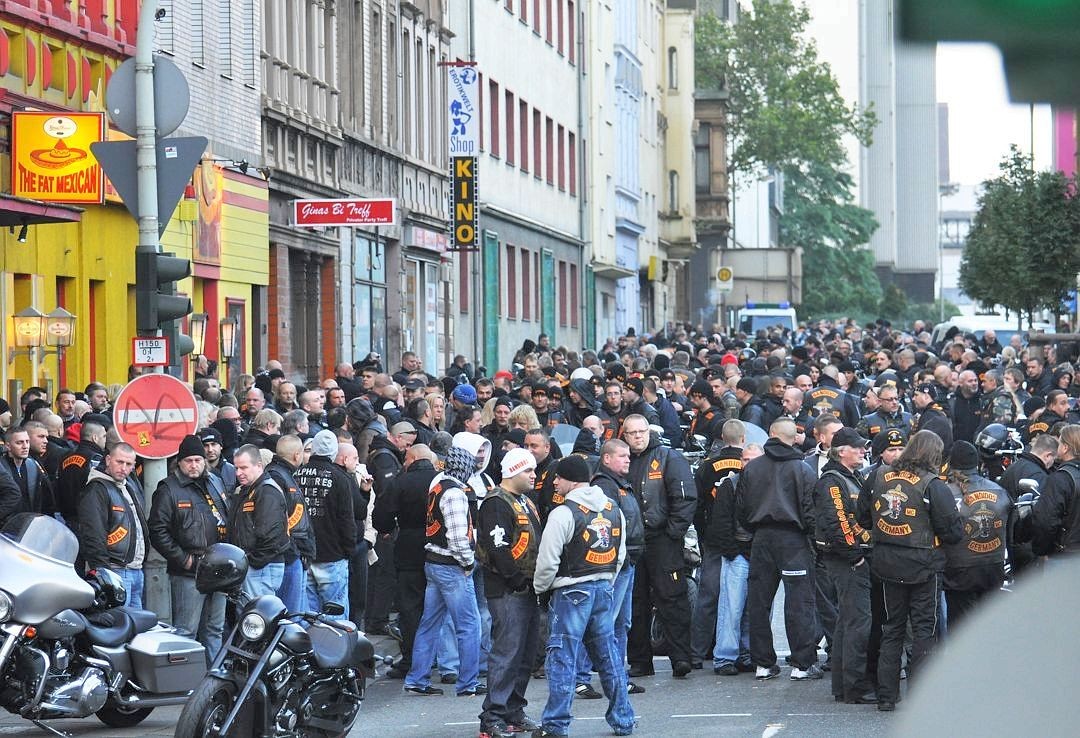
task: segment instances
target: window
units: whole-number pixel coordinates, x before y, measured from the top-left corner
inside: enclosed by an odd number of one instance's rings
[[[516,319],[517,315],[517,283],[515,246],[507,244],[505,248],[506,270],[506,316],[510,319]]]
[[[531,320],[532,311],[531,294],[530,256],[527,250],[521,249],[521,290],[522,294],[521,303],[521,317],[523,321],[527,321]]]
[[[534,316],[537,321],[541,321],[541,274],[540,261],[541,257],[539,249],[533,255],[533,269],[534,289],[533,293],[534,305]]]
[[[504,6],[507,12],[513,13],[513,0],[504,0]]]
[[[230,76],[232,72],[232,25],[231,21],[232,9],[232,2],[219,5],[218,30],[218,57],[219,73],[224,76]]]
[[[204,4],[203,0],[191,0],[190,11],[191,54],[193,63],[197,65],[203,65],[205,61],[204,16]]]
[[[678,212],[679,208],[679,195],[678,191],[679,185],[679,176],[677,171],[671,170],[668,175],[668,186],[669,190],[668,197],[669,212],[673,214]]]
[[[258,30],[255,23],[255,15],[254,0],[244,0],[242,7],[242,42],[241,46],[242,60],[242,80],[244,84],[255,86],[257,81],[256,66],[260,54],[256,45]]]
[[[533,109],[533,146],[534,176],[538,179],[542,178],[543,174],[542,169],[542,149],[541,140],[542,132],[541,115],[539,110]]]
[[[577,174],[576,161],[577,157],[576,144],[576,135],[572,132],[568,132],[568,149],[567,153],[568,157],[569,181],[569,192],[571,196],[576,196],[576,184]]]
[[[470,252],[466,251],[460,251],[455,254],[457,258],[459,266],[458,294],[459,298],[459,312],[466,315],[469,311],[470,293],[469,289],[470,285],[469,260]]]
[[[570,321],[571,327],[576,328],[578,327],[579,300],[577,268],[576,264],[571,263],[569,267],[570,293]]]
[[[709,194],[711,185],[711,160],[710,149],[711,125],[707,123],[700,123],[695,138],[694,162],[695,166],[695,191],[699,194]]]
[[[564,52],[564,0],[557,0],[557,51],[561,56]]]
[[[676,47],[669,47],[667,59],[668,71],[668,86],[670,90],[678,90],[678,53]]]
[[[545,35],[546,41],[550,46],[552,43],[553,21],[553,11],[552,0],[545,0],[546,4],[545,8],[546,12],[545,16]]]
[[[520,21],[527,24],[527,19],[528,13],[527,8],[529,0],[520,0],[519,13]]]
[[[559,326],[567,326],[567,297],[566,290],[567,286],[566,271],[566,261],[559,260],[558,265]]]
[[[524,100],[519,100],[519,120],[520,130],[519,134],[520,156],[519,166],[523,172],[527,173],[529,170],[529,123],[528,119],[529,115],[528,105]]]
[[[559,190],[565,190],[565,152],[564,127],[560,124],[557,129],[557,151],[558,157],[557,164],[558,186]]]
[[[533,0],[533,14],[532,23],[533,31],[536,35],[540,35],[540,18],[541,0]],[[527,0],[523,0],[524,3]]]
[[[498,157],[500,153],[499,102],[500,100],[499,93],[499,86],[497,82],[493,80],[489,80],[489,99],[490,121],[490,144],[489,153],[494,157]]]
[[[404,135],[404,149],[407,154],[412,154],[412,138],[413,122],[415,118],[412,107],[413,95],[412,63],[410,53],[410,35],[407,29],[402,32],[402,46],[403,50],[402,59],[402,88]]]
[[[546,151],[546,162],[547,166],[546,173],[546,180],[549,185],[554,183],[554,122],[549,116],[546,120],[546,135],[545,139]]]
[[[515,136],[516,132],[515,127],[515,100],[513,92],[505,91],[506,141],[506,163],[512,166],[515,162]]]
[[[575,5],[573,0],[568,0],[567,5],[568,39],[568,57],[571,64],[575,64],[575,45],[576,41],[575,32],[576,17],[575,12]]]

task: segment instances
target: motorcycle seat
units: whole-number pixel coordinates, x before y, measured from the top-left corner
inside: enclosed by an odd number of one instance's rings
[[[158,619],[155,612],[124,606],[119,609],[130,617],[134,624],[136,634],[147,632],[158,625]]]
[[[358,665],[356,650],[358,643],[359,635],[355,630],[349,631],[342,630],[329,625],[314,623],[309,627],[308,631],[311,638],[314,658],[319,667],[325,669],[333,669]]]
[[[110,648],[119,647],[135,636],[135,624],[131,616],[121,610],[114,609],[99,613],[95,613],[89,617],[83,616],[86,623],[85,635],[92,644]]]

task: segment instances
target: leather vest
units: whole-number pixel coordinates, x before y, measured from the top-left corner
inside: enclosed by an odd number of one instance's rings
[[[842,504],[847,518],[851,537],[850,544],[862,548],[869,548],[871,544],[871,537],[870,532],[861,527],[856,520],[856,511],[861,490],[855,479],[831,469],[821,475],[822,480],[827,477],[839,486],[842,494],[846,495],[847,501],[834,501],[834,504]]]
[[[716,414],[715,409],[711,406],[706,411],[695,411],[688,430],[688,436],[692,438],[693,435],[711,433],[711,427]],[[707,440],[710,444],[713,440],[710,436]]]
[[[609,498],[601,511],[594,511],[584,506],[569,501],[562,503],[572,511],[575,526],[573,535],[563,550],[557,575],[561,577],[581,577],[605,573],[615,574],[618,564],[618,553],[622,534],[621,515]]]
[[[514,517],[514,524],[511,530],[506,533],[504,545],[509,545],[511,556],[522,573],[531,579],[535,572],[539,543],[539,514],[534,504],[524,495],[519,499],[505,490],[500,486],[491,491],[480,505],[488,504],[488,500],[500,499],[509,507]],[[487,548],[479,545],[476,550],[476,556],[484,566],[488,564]]]
[[[1004,489],[980,476],[972,476],[965,484],[949,483],[960,516],[964,524],[964,535],[961,542],[945,546],[947,565],[951,568],[963,568],[983,564],[1003,562],[1005,557],[1008,518],[1012,505],[1011,500]]]
[[[824,412],[832,412],[842,419],[843,415],[845,394],[843,391],[832,387],[823,386],[816,388],[808,393],[807,400],[803,402],[812,417],[816,417]]]
[[[440,504],[441,495],[449,489],[457,488],[462,489],[463,493],[468,494],[458,483],[445,478],[436,484],[429,492],[425,531],[428,542],[441,549],[448,550],[449,545],[446,533],[446,526]],[[470,504],[467,536],[470,543],[474,542],[472,505]]]
[[[112,561],[130,562],[136,549],[138,533],[136,527],[139,523],[136,518],[138,514],[127,501],[116,485],[111,483],[106,483],[102,480],[94,480],[94,483],[100,484],[106,489],[108,497],[109,511],[106,529],[106,548]]]
[[[875,481],[872,497],[872,514],[874,525],[872,536],[874,544],[883,543],[914,548],[933,549],[937,544],[930,519],[927,495],[927,487],[935,475],[925,474],[921,477],[909,472],[890,470],[878,475]]]

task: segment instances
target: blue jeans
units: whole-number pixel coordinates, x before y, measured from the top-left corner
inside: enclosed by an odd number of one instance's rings
[[[170,578],[172,625],[187,631],[205,647],[208,661],[212,661],[221,648],[223,637],[226,598],[223,593],[202,594],[196,589],[193,577],[173,575]]]
[[[557,734],[568,734],[572,717],[571,710],[576,684],[577,657],[580,646],[584,645],[591,659],[598,669],[603,690],[608,699],[607,721],[616,735],[628,735],[634,730],[635,718],[627,691],[627,677],[617,650],[613,624],[614,594],[612,583],[606,580],[579,582],[553,591],[549,607],[549,633],[545,666],[549,690],[549,696],[542,715],[543,728]]]
[[[538,646],[539,630],[539,609],[536,597],[531,588],[527,594],[509,594],[487,601],[492,618],[492,647],[489,655],[488,690],[480,717],[481,726],[520,724],[525,715],[524,709],[527,704],[525,696]]]
[[[426,587],[423,614],[414,644],[412,666],[405,680],[405,687],[425,687],[430,685],[430,674],[438,637],[445,618],[449,616],[454,625],[460,662],[456,687],[458,693],[475,690],[479,684],[480,618],[476,603],[473,577],[457,565],[425,563]]]
[[[722,565],[716,624],[716,642],[713,654],[714,668],[738,662],[750,664],[748,620],[745,607],[748,593],[749,561],[743,556],[739,555],[732,559],[725,558]]]
[[[439,673],[444,676],[454,675],[458,674],[459,660],[454,625],[450,618],[446,616],[439,631],[435,652],[437,665]]]
[[[276,593],[291,614],[306,610],[306,574],[304,570],[302,560],[298,557],[292,562],[284,565],[284,574],[281,584]]]
[[[281,562],[272,562],[259,569],[249,568],[243,587],[244,592],[251,597],[257,597],[265,595],[276,595],[284,577],[285,564]]]
[[[144,575],[142,569],[119,568],[118,573],[122,580],[126,591],[126,598],[125,605],[131,607],[139,609],[143,609],[143,601]]]
[[[312,563],[306,584],[307,596],[307,609],[319,613],[326,602],[335,602],[344,608],[343,618],[349,619],[349,601],[348,592],[349,572],[347,559],[341,559],[332,562]]]
[[[625,667],[627,640],[631,624],[632,606],[632,596],[635,566],[627,562],[619,573],[613,585],[614,620],[613,624],[617,649],[619,657],[617,664]],[[581,684],[591,683],[592,662],[586,649],[579,649],[576,683]]]
[[[488,657],[491,647],[492,620],[485,592],[483,575],[480,567],[475,567],[473,575],[473,581],[481,627],[479,663],[479,672],[482,676],[488,674]],[[458,673],[459,661],[454,625],[448,617],[444,622],[436,649],[436,660],[440,674],[446,675]]]

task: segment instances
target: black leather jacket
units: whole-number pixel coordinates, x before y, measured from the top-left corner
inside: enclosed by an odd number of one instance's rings
[[[681,541],[693,520],[696,506],[696,489],[688,463],[680,453],[662,446],[658,438],[653,434],[647,447],[641,454],[632,454],[628,477],[642,510],[646,537],[663,533],[675,540]]]
[[[151,545],[166,559],[168,573],[172,575],[193,576],[198,559],[210,545],[227,539],[221,530],[227,525],[229,515],[227,498],[220,478],[211,472],[198,479],[192,479],[175,471],[160,482],[154,494],[147,523]],[[207,501],[208,494],[214,504],[220,519],[214,513]],[[189,554],[192,558],[191,568],[184,568]]]

